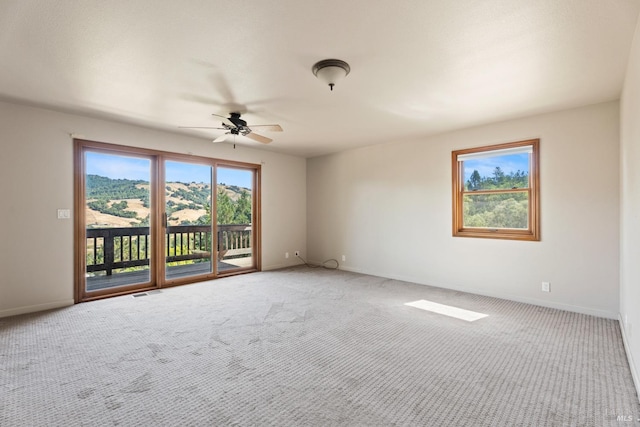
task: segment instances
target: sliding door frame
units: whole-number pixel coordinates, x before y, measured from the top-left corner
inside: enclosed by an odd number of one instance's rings
[[[84,140],[74,139],[74,292],[75,303],[155,289],[158,282],[157,269],[155,265],[158,238],[156,220],[159,207],[157,198],[151,189],[158,184],[158,172],[156,155],[148,150],[132,147],[127,147]],[[86,257],[86,217],[85,213],[86,203],[86,172],[85,155],[88,151],[105,154],[122,155],[133,157],[145,158],[150,160],[150,212],[149,227],[152,246],[149,269],[149,281],[135,284],[103,289],[89,292],[86,288],[86,270],[87,266]]]
[[[261,165],[206,157],[189,155],[80,139],[74,139],[74,297],[76,303],[109,297],[215,279],[219,277],[261,271],[261,202],[260,187]],[[151,159],[150,196],[150,216],[149,227],[152,244],[152,253],[150,257],[150,282],[88,292],[86,288],[86,228],[85,207],[86,203],[85,172],[85,155],[87,151],[118,155],[126,155]],[[212,272],[201,275],[167,280],[165,272],[165,240],[167,223],[163,220],[166,205],[165,194],[165,160],[168,160],[212,166],[211,205],[212,239]],[[252,266],[235,269],[219,273],[217,266],[217,220],[216,215],[217,167],[228,167],[253,171],[252,206]]]

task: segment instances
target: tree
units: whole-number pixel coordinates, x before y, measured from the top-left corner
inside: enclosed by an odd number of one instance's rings
[[[494,169],[493,173],[494,177],[494,181],[497,186],[500,187],[503,183],[505,179],[505,175],[501,168],[498,166]]]
[[[474,170],[470,177],[470,178],[467,182],[467,186],[469,191],[479,190],[481,187],[482,180],[480,175],[478,171]]]
[[[218,188],[217,203],[217,220],[219,224],[229,224],[233,223],[235,211],[232,200],[226,192],[224,188]]]
[[[247,224],[251,223],[252,214],[251,203],[251,199],[248,192],[246,190],[242,190],[241,194],[235,204],[235,208],[234,221],[232,221],[236,224]]]

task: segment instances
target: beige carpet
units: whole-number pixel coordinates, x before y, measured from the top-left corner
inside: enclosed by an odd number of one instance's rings
[[[640,411],[616,321],[507,301],[346,272],[302,267],[233,277],[166,290],[140,297],[118,297],[38,314],[0,319],[0,426],[218,426],[227,425],[322,426],[326,425],[371,426],[608,426],[639,425]],[[469,322],[403,305],[422,299],[487,314],[487,318]]]

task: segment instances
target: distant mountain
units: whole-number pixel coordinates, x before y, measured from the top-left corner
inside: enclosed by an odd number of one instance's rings
[[[86,184],[87,203],[85,212],[87,227],[97,228],[102,227],[117,227],[140,226],[148,225],[150,209],[149,198],[149,183],[141,180],[113,179],[97,175],[87,175]],[[210,204],[211,189],[209,184],[190,182],[192,183],[171,182],[166,184],[165,193],[166,211],[171,225],[200,223],[207,218]],[[240,200],[250,195],[252,190],[232,185],[221,184],[217,186],[218,192],[222,192],[230,205],[241,204]]]

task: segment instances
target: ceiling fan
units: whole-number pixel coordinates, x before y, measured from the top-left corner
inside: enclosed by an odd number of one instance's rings
[[[241,119],[241,113],[237,112],[231,112],[228,118],[215,114],[211,115],[222,118],[222,127],[181,127],[179,128],[198,129],[213,129],[226,130],[225,134],[222,135],[213,140],[213,142],[220,142],[225,140],[230,135],[240,135],[245,136],[258,142],[266,144],[270,143],[272,139],[266,137],[253,132],[252,128],[258,128],[269,131],[275,131],[279,132],[283,131],[282,127],[278,124],[262,125],[255,125],[249,126],[245,120]]]

